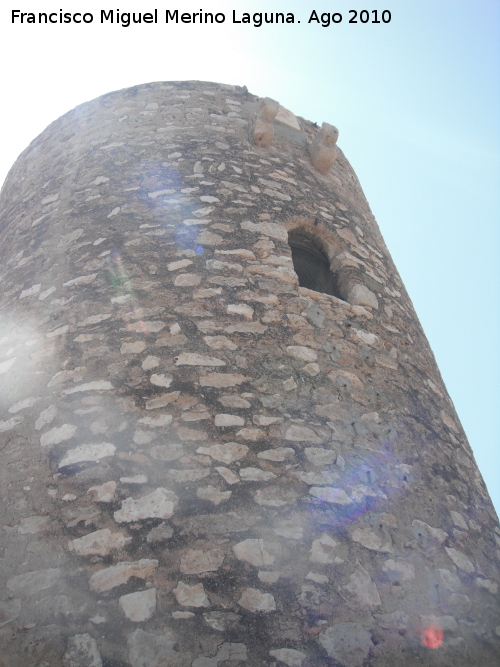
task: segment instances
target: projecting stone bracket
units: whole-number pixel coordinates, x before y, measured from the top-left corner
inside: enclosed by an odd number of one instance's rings
[[[312,165],[324,175],[328,174],[332,167],[337,157],[337,151],[335,147],[339,133],[337,128],[327,123],[323,123],[321,128],[313,141],[309,147],[309,153]]]
[[[267,148],[271,145],[274,137],[274,131],[273,122],[278,112],[280,106],[278,102],[270,98],[266,97],[261,102],[257,110],[256,118],[250,130],[250,138],[252,143],[260,147]]]

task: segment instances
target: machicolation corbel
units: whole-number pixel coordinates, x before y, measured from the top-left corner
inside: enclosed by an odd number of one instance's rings
[[[323,123],[315,138],[309,147],[309,153],[312,165],[324,175],[328,174],[332,167],[337,157],[337,152],[335,146],[339,133],[337,128],[327,123]]]
[[[251,142],[260,147],[267,148],[271,145],[274,137],[274,131],[273,122],[278,112],[280,106],[278,102],[270,98],[266,97],[261,102],[257,110],[256,118],[251,128]]]

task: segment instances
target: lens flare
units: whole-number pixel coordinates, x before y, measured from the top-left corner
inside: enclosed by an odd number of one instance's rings
[[[421,642],[424,647],[431,649],[437,649],[442,645],[444,637],[444,633],[442,628],[436,625],[431,625],[424,628],[420,631]]]

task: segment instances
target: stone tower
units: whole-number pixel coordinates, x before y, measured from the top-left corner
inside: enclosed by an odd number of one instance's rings
[[[112,93],[74,109],[48,127],[20,156],[4,184],[0,201],[1,294],[0,349],[2,548],[0,591],[0,664],[4,667],[380,667],[438,665],[494,667],[500,663],[498,599],[500,532],[494,510],[424,335],[353,170],[336,145],[337,129],[300,119],[271,99],[259,99],[244,88],[197,82],[150,84]]]

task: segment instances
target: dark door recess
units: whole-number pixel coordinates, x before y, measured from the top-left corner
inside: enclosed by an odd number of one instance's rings
[[[331,272],[329,260],[318,239],[306,232],[297,230],[289,233],[288,242],[291,248],[294,269],[298,277],[300,286],[319,292],[339,297],[337,286],[336,276]]]

